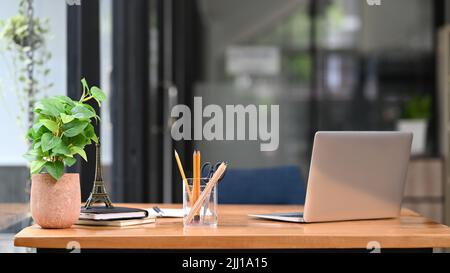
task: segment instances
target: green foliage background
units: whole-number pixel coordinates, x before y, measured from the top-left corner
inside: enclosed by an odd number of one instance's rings
[[[31,123],[34,118],[33,111],[35,101],[40,97],[45,96],[46,92],[55,86],[49,80],[50,70],[49,65],[52,55],[47,47],[47,43],[50,33],[50,23],[48,18],[40,18],[35,16],[31,19],[33,27],[29,24],[30,20],[28,13],[29,3],[24,0],[19,0],[19,13],[4,20],[0,19],[0,52],[7,62],[9,68],[8,70],[11,75],[2,75],[6,77],[12,77],[13,81],[13,85],[1,89],[2,92],[11,91],[15,92],[19,102],[20,112],[17,117],[20,125],[24,125],[23,117],[27,117],[27,122]],[[34,71],[30,74],[30,68]],[[33,57],[30,57],[31,52]],[[28,126],[31,125],[24,123]]]
[[[432,104],[431,97],[429,96],[414,96],[405,104],[402,115],[402,118],[407,119],[425,119],[427,120],[431,118],[431,110]]]

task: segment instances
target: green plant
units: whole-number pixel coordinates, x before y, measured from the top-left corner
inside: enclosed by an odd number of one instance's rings
[[[430,119],[431,115],[431,108],[432,104],[431,97],[427,95],[428,96],[415,96],[410,99],[404,106],[402,117],[404,119]]]
[[[99,106],[106,97],[103,91],[99,88],[95,86],[89,87],[85,79],[82,79],[83,92],[79,101],[75,101],[66,96],[55,96],[38,101],[34,109],[35,117],[33,126],[28,130],[27,137],[31,142],[31,147],[29,151],[25,156],[31,163],[30,170],[32,174],[39,173],[45,169],[51,176],[58,181],[64,172],[64,166],[73,166],[76,162],[75,155],[79,155],[87,162],[87,157],[84,148],[93,141],[97,143],[98,139],[96,135],[92,121],[99,119],[94,108],[85,102],[92,100],[96,100]]]
[[[293,73],[298,79],[302,81],[306,81],[310,78],[311,70],[311,59],[309,56],[305,55],[296,55],[287,59],[289,70],[293,72]]]
[[[28,21],[27,17],[21,13],[13,16],[6,20],[3,24],[4,25],[1,33],[1,37],[8,40],[12,42],[9,46],[18,46],[22,48],[29,47],[37,48],[41,46],[44,41],[44,36],[48,31],[47,26],[43,26],[48,23],[44,23],[38,18],[33,18],[33,31],[29,28]]]
[[[50,73],[48,63],[51,58],[51,54],[46,47],[46,38],[49,32],[49,23],[48,19],[43,19],[34,16],[33,0],[20,0],[18,14],[0,22],[0,41],[2,46],[0,52],[4,54],[5,59],[10,61],[9,65],[11,75],[14,80],[14,85],[10,88],[15,92],[19,102],[20,110],[18,118],[21,125],[23,116],[27,115],[28,123],[29,127],[34,119],[33,109],[35,101],[37,100],[39,93],[43,94],[48,90],[53,87],[53,83],[48,82],[47,78]]]

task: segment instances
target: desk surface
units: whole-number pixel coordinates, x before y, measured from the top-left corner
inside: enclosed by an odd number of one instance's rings
[[[15,236],[14,246],[20,246],[36,248],[65,248],[70,241],[77,241],[84,249],[316,249],[353,248],[366,249],[368,242],[377,241],[382,248],[439,248],[450,247],[450,228],[427,219],[409,210],[404,209],[400,218],[394,219],[305,224],[277,222],[249,218],[247,214],[251,213],[286,212],[299,211],[299,206],[261,206],[219,205],[219,224],[217,228],[195,228],[183,229],[182,219],[157,219],[157,223],[141,226],[121,228],[109,227],[82,227],[78,226],[68,229],[57,230],[43,229],[37,226],[27,227]],[[152,204],[126,204],[130,206],[150,208]],[[159,205],[163,208],[179,208],[179,205]]]

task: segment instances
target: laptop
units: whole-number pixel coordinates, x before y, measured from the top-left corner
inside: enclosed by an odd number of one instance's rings
[[[321,222],[355,220],[389,218],[394,218],[400,215],[401,206],[410,154],[412,139],[412,133],[396,132],[317,132],[315,136],[305,202],[304,212],[281,213],[271,214],[252,214],[248,216],[259,218],[282,221],[297,222]]]

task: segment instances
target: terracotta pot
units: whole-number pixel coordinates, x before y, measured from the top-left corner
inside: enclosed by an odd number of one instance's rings
[[[47,174],[32,174],[31,199],[31,213],[35,222],[43,228],[69,228],[76,222],[80,215],[81,199],[79,174],[64,174],[58,182],[54,178]]]

